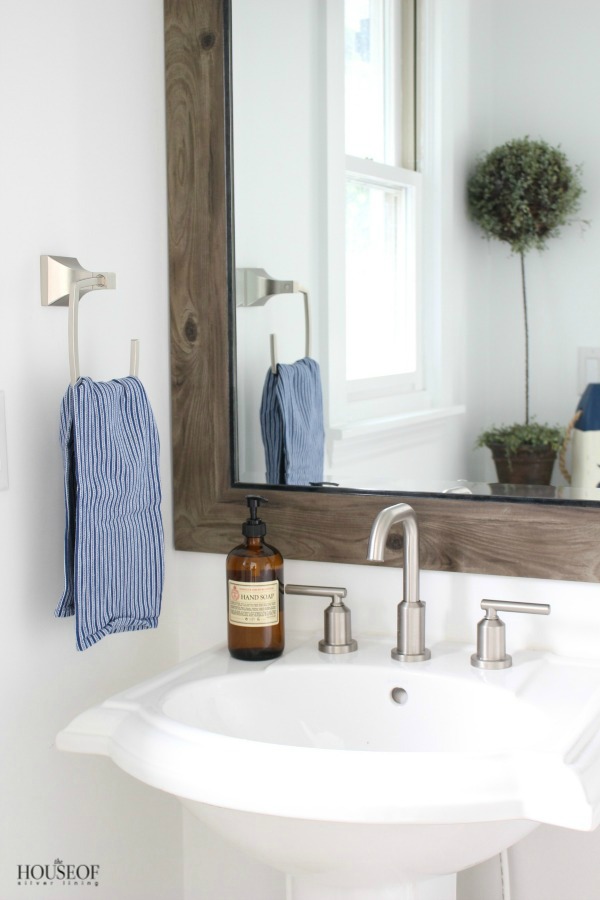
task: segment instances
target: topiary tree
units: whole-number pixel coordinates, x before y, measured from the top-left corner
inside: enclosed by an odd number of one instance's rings
[[[481,228],[488,239],[494,238],[504,242],[520,257],[525,339],[525,422],[529,425],[529,336],[525,265],[525,255],[532,249],[544,250],[548,241],[559,234],[562,227],[571,222],[578,211],[583,190],[580,180],[581,166],[573,168],[562,151],[540,140],[536,141],[527,137],[509,141],[479,158],[467,186],[468,206],[471,217]]]

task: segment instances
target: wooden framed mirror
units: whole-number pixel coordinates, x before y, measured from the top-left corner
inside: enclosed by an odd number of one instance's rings
[[[170,283],[170,324],[174,530],[176,549],[224,554],[237,542],[249,485],[234,485],[232,476],[235,447],[231,411],[235,389],[231,371],[233,328],[231,318],[233,261],[231,207],[228,12],[227,0],[165,0],[165,20]],[[474,498],[467,496],[359,492],[325,489],[259,488],[268,501],[269,532],[286,558],[364,564],[370,526],[379,509],[400,501],[413,505],[419,518],[421,564],[425,569],[597,582],[600,578],[600,510],[595,505]],[[391,536],[389,562],[397,562],[401,552],[401,537]]]

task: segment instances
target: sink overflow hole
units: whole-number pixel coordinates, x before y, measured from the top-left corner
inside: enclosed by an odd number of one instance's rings
[[[391,696],[392,700],[398,704],[402,705],[406,703],[408,699],[408,695],[405,689],[398,687],[394,687],[391,692]]]

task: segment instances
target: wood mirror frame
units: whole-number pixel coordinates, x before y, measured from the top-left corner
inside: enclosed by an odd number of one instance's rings
[[[228,0],[165,0],[166,93],[169,226],[171,381],[174,532],[175,547],[182,550],[226,553],[239,541],[248,487],[232,486],[234,441],[230,429],[232,401],[231,354],[234,338],[230,321],[232,248],[228,75],[229,71]],[[286,558],[365,564],[368,537],[375,514],[384,507],[403,500],[415,508],[419,520],[421,563],[424,569],[596,582],[600,580],[600,510],[594,506],[574,506],[559,502],[510,502],[464,496],[406,495],[259,487],[270,503],[266,517],[273,540]],[[389,564],[401,559],[401,536],[391,535]]]

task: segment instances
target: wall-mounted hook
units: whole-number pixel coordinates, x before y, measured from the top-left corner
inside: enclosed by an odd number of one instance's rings
[[[40,260],[41,288],[41,302],[43,306],[69,306],[68,344],[71,384],[75,384],[80,375],[78,344],[78,316],[79,300],[88,292],[100,289],[114,289],[116,285],[116,274],[108,272],[91,272],[83,268],[76,258],[59,256],[41,255]],[[130,374],[137,376],[139,363],[139,341],[131,341]]]
[[[302,293],[304,300],[305,328],[305,356],[310,358],[311,344],[311,329],[309,300],[307,290],[294,281],[278,279],[273,279],[264,269],[256,268],[241,268],[236,270],[236,306],[264,306],[270,298],[276,295]],[[271,371],[276,375],[278,358],[277,353],[277,339],[275,334],[270,334],[270,345]]]
[[[42,255],[40,259],[41,289],[41,302],[43,306],[68,306],[71,289],[75,283],[80,282],[79,294],[80,298],[87,292],[98,289],[114,289],[116,285],[116,273],[100,272],[92,272],[83,268],[76,258]]]

